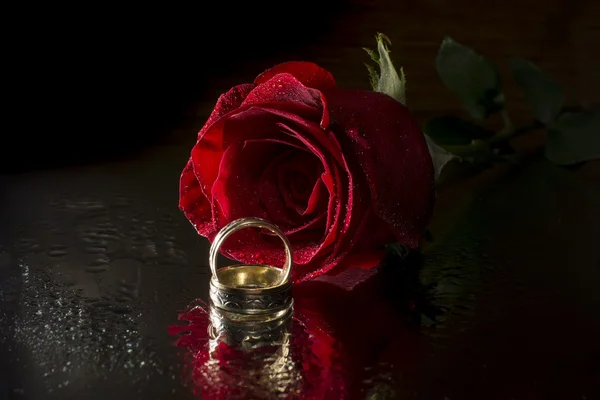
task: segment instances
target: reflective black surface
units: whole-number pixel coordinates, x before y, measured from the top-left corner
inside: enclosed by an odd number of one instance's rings
[[[498,167],[487,182],[470,185],[476,178],[442,188],[432,227],[433,241],[401,263],[392,264],[350,293],[322,281],[295,289],[299,315],[311,314],[323,335],[310,334],[296,347],[310,349],[316,344],[333,346],[330,364],[317,367],[341,378],[351,398],[484,399],[593,399],[599,378],[600,297],[598,291],[600,256],[600,187],[574,172],[552,166],[539,156],[520,167]],[[207,242],[198,236],[176,207],[178,176],[188,153],[188,146],[162,146],[129,161],[78,168],[1,176],[0,285],[0,387],[10,399],[101,399],[109,395],[115,399],[193,398],[188,346],[174,346],[181,334],[174,334],[173,326],[188,324],[177,319],[197,298],[208,299]],[[241,367],[232,371],[242,379],[249,370]],[[320,375],[304,374],[309,381]]]

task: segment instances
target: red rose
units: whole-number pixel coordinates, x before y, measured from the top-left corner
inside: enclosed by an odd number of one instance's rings
[[[228,223],[242,217],[262,217],[278,225],[288,237],[294,250],[293,282],[311,279],[332,270],[340,271],[349,267],[371,268],[381,260],[383,246],[397,240],[412,247],[417,246],[428,222],[434,200],[434,170],[426,142],[417,123],[406,107],[387,95],[371,91],[338,89],[332,74],[314,64],[305,62],[289,62],[274,67],[258,76],[254,83],[236,86],[220,97],[211,115],[199,134],[181,178],[179,207],[200,234],[212,240],[218,231]],[[238,232],[222,246],[223,253],[241,262],[281,265],[285,257],[283,247],[277,237],[250,229]]]

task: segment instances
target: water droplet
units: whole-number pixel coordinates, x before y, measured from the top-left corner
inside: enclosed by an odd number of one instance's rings
[[[86,268],[86,272],[93,273],[100,273],[105,271],[108,270],[108,266],[106,263],[105,265],[89,266]]]
[[[106,252],[106,247],[96,246],[90,246],[85,248],[85,252],[91,254],[102,254]]]
[[[66,246],[62,245],[52,245],[49,250],[47,254],[51,257],[63,257],[67,255],[67,250]]]
[[[90,262],[89,266],[106,266],[104,265],[110,262],[110,260],[109,259],[105,257],[101,257],[96,259],[91,262]]]

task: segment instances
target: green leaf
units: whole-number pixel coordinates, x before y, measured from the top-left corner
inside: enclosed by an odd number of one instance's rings
[[[600,158],[600,111],[596,110],[586,110],[577,112],[567,112],[562,114],[550,125],[545,150],[546,157],[555,164],[560,165],[568,165]]]
[[[514,59],[511,64],[511,71],[517,84],[521,87],[525,94],[526,99],[532,109],[537,120],[545,124],[552,122],[561,110],[564,104],[564,90],[558,84],[545,74],[534,64],[529,61],[522,59]]]
[[[373,90],[376,90],[377,88],[379,78],[378,74],[373,66],[370,65],[365,63],[365,65],[368,71],[369,75],[369,79],[371,86]]]
[[[474,140],[486,140],[492,137],[495,133],[470,122],[454,116],[440,116],[432,119],[426,122],[424,130],[437,144],[443,147],[460,146],[468,146],[472,144]]]
[[[409,254],[410,250],[406,245],[398,242],[393,243],[389,244],[386,247],[386,251],[388,255],[397,257],[402,259],[404,258]]]
[[[406,98],[405,94],[406,80],[404,72],[401,67],[399,75],[390,59],[388,45],[392,44],[385,34],[380,33],[376,36],[377,44],[377,53],[365,48],[364,50],[369,54],[370,58],[378,64],[380,71],[379,75],[371,66],[367,65],[371,84],[374,90],[389,95],[403,104],[406,104]]]
[[[457,157],[441,147],[436,144],[434,140],[429,137],[430,136],[425,135],[426,140],[433,164],[435,173],[435,179],[438,180],[444,167],[451,161]]]
[[[486,58],[467,47],[447,36],[443,41],[438,52],[436,60],[436,67],[439,75],[444,83],[460,100],[473,118],[481,120],[492,114],[504,108],[504,97],[501,91],[501,84],[498,72],[494,65]]]
[[[375,52],[372,50],[368,48],[363,48],[364,51],[368,54],[372,61],[377,62],[375,63],[379,64],[379,55]]]

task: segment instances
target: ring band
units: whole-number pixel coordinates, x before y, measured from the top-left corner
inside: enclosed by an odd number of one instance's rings
[[[278,236],[283,241],[286,257],[286,259],[278,280],[273,283],[273,286],[278,286],[287,282],[289,278],[293,262],[291,246],[288,240],[282,231],[275,225],[261,218],[252,218],[248,217],[239,219],[231,222],[218,232],[213,241],[209,253],[209,264],[212,274],[218,281],[219,277],[217,273],[217,258],[220,247],[229,236],[240,230],[253,227],[266,229]]]

